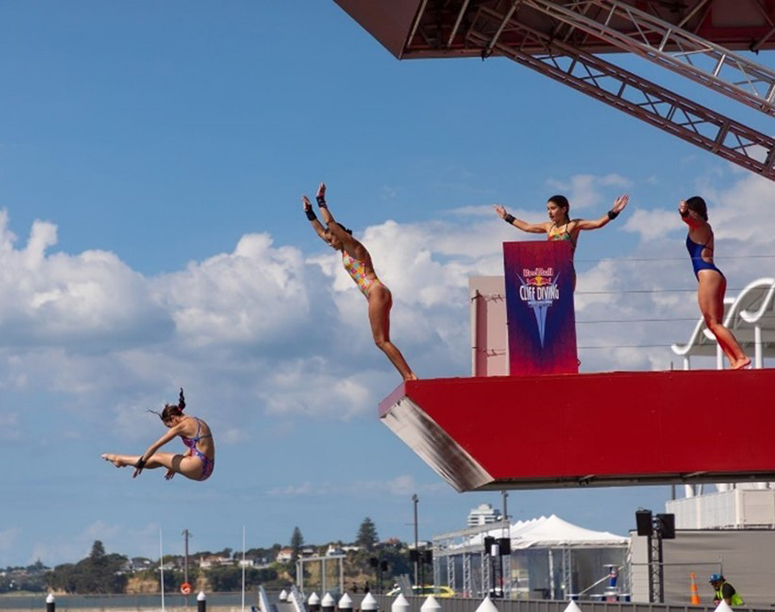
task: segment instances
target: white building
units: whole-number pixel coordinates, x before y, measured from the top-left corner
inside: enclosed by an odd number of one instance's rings
[[[472,527],[499,522],[503,519],[500,511],[494,508],[489,504],[482,504],[479,506],[471,510],[468,515],[467,520],[467,526]]]

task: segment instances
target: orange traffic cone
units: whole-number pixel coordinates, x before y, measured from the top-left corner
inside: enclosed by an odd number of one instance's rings
[[[690,588],[691,594],[690,603],[693,605],[700,605],[700,600],[698,592],[698,588],[695,581],[696,577],[694,573],[690,573]]]

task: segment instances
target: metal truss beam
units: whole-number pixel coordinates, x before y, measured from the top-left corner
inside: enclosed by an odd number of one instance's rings
[[[579,0],[563,4],[550,0],[523,0],[524,4],[576,30],[580,30],[627,52],[633,53],[769,115],[775,115],[775,71],[763,66],[708,40],[617,0]]]
[[[510,595],[513,590],[512,564],[511,562],[512,558],[510,554],[503,556],[503,592],[505,597],[511,599]]]
[[[481,591],[480,595],[483,596],[490,590],[491,580],[491,556],[483,551],[480,553],[481,573]]]
[[[473,586],[471,560],[471,554],[467,552],[463,554],[462,564],[463,578],[463,597],[475,597]]]
[[[447,567],[447,584],[452,590],[456,589],[456,584],[455,567],[456,561],[455,556],[449,555],[446,557]]]
[[[482,6],[473,17],[467,36],[469,43],[478,45],[486,58],[488,48],[492,47],[492,53],[506,57],[683,139],[697,146],[765,177],[775,181],[775,139],[728,117],[705,107],[589,53],[526,26],[513,17],[508,20],[506,28],[502,28],[506,14]],[[518,30],[526,44],[542,46],[546,52],[539,54],[526,53],[520,47],[501,44],[495,34]]]

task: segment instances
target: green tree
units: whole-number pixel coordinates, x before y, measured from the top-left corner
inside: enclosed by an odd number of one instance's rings
[[[291,563],[295,563],[299,556],[299,554],[304,543],[304,539],[300,529],[297,525],[293,531],[290,543],[290,546],[292,550],[292,554]]]
[[[360,525],[356,539],[356,544],[363,547],[368,551],[372,551],[379,540],[374,522],[367,516]]]
[[[123,593],[128,578],[120,571],[127,560],[123,555],[113,554],[106,554],[102,542],[95,541],[89,556],[75,564],[64,564],[56,567],[46,574],[46,583],[50,588],[62,590],[68,593],[96,594],[117,593]]]
[[[91,560],[96,561],[100,560],[105,557],[106,553],[104,546],[102,542],[97,539],[93,544],[89,558]]]

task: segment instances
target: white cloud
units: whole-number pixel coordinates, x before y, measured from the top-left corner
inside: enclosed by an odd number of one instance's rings
[[[134,271],[108,251],[89,251],[74,255],[48,252],[56,241],[56,226],[36,221],[22,249],[8,229],[7,213],[0,213],[0,389],[27,392],[32,389],[55,392],[68,399],[61,406],[84,419],[98,424],[108,414],[127,440],[146,440],[152,418],[144,411],[175,399],[177,386],[184,385],[193,400],[191,409],[217,407],[209,421],[227,445],[245,440],[239,424],[251,413],[347,420],[366,415],[400,380],[371,338],[366,301],[342,269],[338,254],[328,250],[305,254],[295,247],[275,245],[268,234],[243,235],[233,252],[218,254],[180,270],[148,278]],[[508,227],[487,207],[477,207],[443,219],[416,223],[383,222],[357,233],[371,251],[378,274],[394,293],[391,336],[420,377],[467,374],[469,368],[468,277],[502,274],[502,241],[533,238]],[[631,324],[579,324],[579,346],[620,346],[666,344],[684,339],[693,323],[670,323],[673,319],[699,316],[693,291],[694,281],[680,234],[681,223],[674,211],[634,209],[622,229],[639,237],[626,257],[613,256],[580,273],[576,298],[578,320],[630,320]],[[775,258],[751,261],[734,256],[774,253],[771,244],[775,221],[767,206],[775,197],[775,187],[768,181],[744,174],[723,190],[705,186],[717,240],[716,253],[734,289],[773,269]],[[582,353],[584,370],[667,367],[671,356],[667,348],[588,350]],[[626,178],[611,176],[575,178],[575,184],[600,188],[626,185]],[[19,406],[2,406],[6,437],[19,434]]]
[[[677,206],[675,211],[671,211],[660,209],[636,209],[628,216],[623,228],[626,231],[639,234],[642,240],[647,241],[656,239],[665,236],[667,233],[686,229],[677,212]]]
[[[8,230],[7,213],[0,213],[0,391],[0,437],[24,440],[24,394],[55,397],[50,409],[70,412],[65,431],[57,430],[57,444],[76,431],[81,445],[93,444],[96,431],[103,451],[136,452],[163,431],[157,419],[145,411],[176,399],[178,385],[186,387],[190,411],[210,423],[220,447],[245,443],[249,436],[290,437],[316,419],[326,421],[371,418],[377,403],[399,383],[399,376],[371,340],[366,301],[344,272],[337,254],[322,247],[317,253],[275,244],[267,234],[245,234],[231,252],[216,254],[176,271],[145,278],[108,251],[88,251],[79,254],[55,253],[56,226],[37,222],[22,247]],[[487,206],[436,220],[409,224],[390,220],[356,232],[371,251],[378,274],[394,292],[391,335],[415,371],[423,378],[466,375],[470,367],[468,276],[502,274],[502,241],[546,237],[521,234],[501,221]],[[576,297],[579,347],[605,347],[580,351],[583,371],[668,368],[672,358],[667,344],[685,340],[699,315],[690,263],[683,242],[680,221],[672,210],[633,210],[626,223],[606,229],[607,238],[627,230],[627,252],[623,257],[611,247],[610,257],[580,270]],[[699,192],[707,198],[716,235],[718,261],[734,289],[762,275],[775,276],[775,259],[745,259],[745,255],[775,255],[771,239],[775,222],[767,203],[775,199],[774,185],[744,174],[722,190],[709,183]],[[96,538],[129,554],[126,543],[135,540],[138,554],[158,538],[151,525],[123,537],[111,523],[94,523],[74,540],[67,536],[37,545],[30,556],[50,563],[83,558]],[[343,494],[399,496],[447,489],[439,480],[425,485],[404,474],[372,481],[329,483],[294,482],[268,492],[276,496]],[[0,531],[0,554],[20,538],[18,530]],[[513,214],[529,219],[543,212],[514,210]],[[258,435],[251,419],[268,415]],[[46,432],[35,438],[45,444]]]
[[[346,420],[365,413],[376,400],[367,383],[374,377],[364,371],[360,377],[339,378],[324,371],[326,363],[319,358],[312,362],[304,361],[282,364],[267,377],[267,391],[262,398],[268,414],[297,414],[309,416],[329,416],[338,417]]]
[[[412,475],[400,475],[388,480],[370,481],[344,482],[337,483],[327,482],[314,485],[308,481],[274,488],[267,491],[268,495],[276,497],[341,496],[361,498],[366,494],[373,496],[379,495],[397,497],[407,497],[415,493],[433,493],[447,490],[448,486],[445,482],[418,483]]]
[[[270,341],[282,341],[308,313],[309,305],[304,286],[302,259],[300,251],[291,247],[273,248],[271,237],[266,234],[250,234],[242,237],[233,253],[214,256],[201,263],[191,263],[185,271],[164,275],[152,283],[161,303],[166,305],[175,323],[177,334],[184,343],[195,346],[203,346],[214,343],[258,343]]]
[[[570,202],[572,211],[595,208],[600,209],[607,206],[606,198],[613,200],[616,195],[611,188],[615,187],[621,191],[632,185],[630,180],[618,174],[611,173],[603,176],[587,174],[574,175],[568,180],[548,179],[547,185],[564,193]]]
[[[428,493],[442,491],[446,491],[448,485],[443,482],[438,482],[427,484],[418,483],[412,475],[400,475],[395,478],[385,482],[360,483],[362,488],[380,489],[384,489],[392,495],[398,497],[408,497],[413,494],[418,493]]]
[[[86,251],[76,256],[59,253],[50,255],[46,251],[57,242],[56,226],[40,221],[34,222],[25,249],[14,249],[16,238],[8,229],[8,215],[4,210],[0,214],[0,317],[0,336],[3,346],[29,345],[76,346],[84,344],[112,346],[143,343],[172,329],[171,320],[151,298],[141,275],[133,271],[111,253],[100,251]]]

